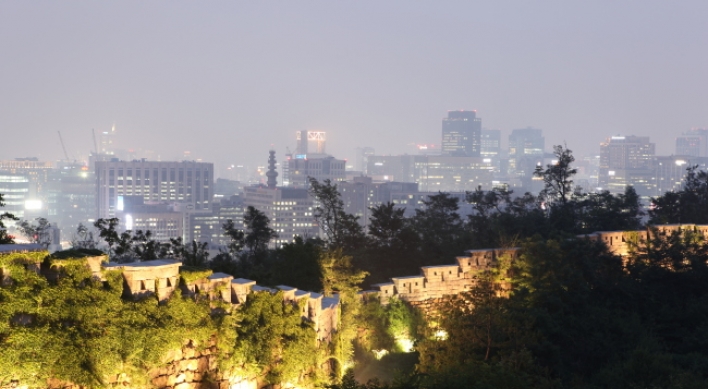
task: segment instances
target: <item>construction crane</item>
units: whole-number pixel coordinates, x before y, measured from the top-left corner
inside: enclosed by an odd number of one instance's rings
[[[70,160],[62,137],[60,131],[58,131],[58,133],[60,140],[61,145],[67,162],[70,162]]]
[[[96,155],[98,154],[97,141],[96,143],[95,129],[92,129],[93,140],[94,146],[94,151]]]

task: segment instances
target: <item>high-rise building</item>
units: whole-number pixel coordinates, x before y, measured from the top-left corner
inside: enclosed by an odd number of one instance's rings
[[[193,240],[208,243],[210,248],[216,248],[225,247],[230,242],[230,238],[226,237],[223,232],[223,226],[229,219],[233,222],[237,229],[243,229],[243,220],[244,208],[242,196],[233,195],[228,197],[222,198],[213,202],[211,208],[211,213],[206,214],[196,213],[190,215],[189,221],[188,242]]]
[[[110,161],[96,161],[95,165],[97,209],[97,217],[102,218],[114,217],[117,210],[123,206],[122,202],[123,196],[141,196],[146,204],[155,203],[176,203],[183,204],[188,211],[208,212],[213,195],[213,177],[214,165],[210,163],[188,161],[178,162],[164,162],[140,160],[128,161],[112,160]]]
[[[449,156],[456,156],[479,157],[481,154],[481,119],[476,117],[476,111],[448,111],[448,117],[443,119],[442,124],[442,143],[441,147],[442,155]]]
[[[96,218],[96,182],[93,171],[86,165],[79,163],[61,163],[51,174],[50,181],[47,185],[47,219],[62,230],[62,235],[70,239],[75,232],[79,224],[86,226],[90,225]]]
[[[528,127],[523,129],[516,129],[511,132],[508,139],[509,174],[511,177],[518,178],[525,182],[531,180],[536,167],[543,164],[544,157],[545,141],[541,129]]]
[[[676,150],[675,154],[679,156],[708,157],[708,129],[691,129],[676,138]]]
[[[296,133],[297,147],[294,155],[288,152],[282,168],[282,178],[283,186],[299,188],[309,188],[309,178],[314,178],[320,181],[328,179],[333,182],[346,180],[346,161],[337,159],[325,153],[325,132],[315,131],[299,131]],[[273,173],[278,174],[274,170]]]
[[[649,137],[643,136],[612,136],[601,144],[599,175],[598,179],[600,188],[608,190],[613,193],[622,193],[627,185],[632,185],[640,196],[654,196],[656,184],[655,180],[656,174],[654,166],[655,158],[655,144],[650,142]]]
[[[277,187],[277,182],[273,182],[271,186],[258,185],[244,188],[244,207],[252,206],[265,214],[270,220],[270,226],[279,236],[270,244],[276,246],[292,242],[298,236],[305,238],[316,237],[319,233],[319,228],[316,224],[313,215],[313,200],[308,191],[308,187]],[[275,165],[270,163],[269,172],[275,172]],[[271,175],[274,181],[276,176]],[[275,156],[271,154],[271,160]]]
[[[389,182],[374,182],[371,177],[356,177],[350,181],[337,183],[337,187],[344,205],[345,212],[353,215],[359,217],[358,221],[361,226],[366,228],[369,224],[371,213],[370,208],[391,201],[391,193],[418,193],[418,183]]]
[[[101,132],[100,137],[100,154],[113,155],[115,154],[115,144],[114,140],[116,132],[115,123],[110,130]]]
[[[27,177],[23,175],[4,173],[0,172],[0,193],[2,193],[5,205],[0,210],[3,213],[8,212],[21,219],[26,218],[25,211],[26,205],[29,200],[30,186],[30,181]]]
[[[492,129],[483,129],[481,132],[481,156],[484,158],[495,158],[499,157],[501,150],[501,131]]]
[[[656,179],[656,190],[653,196],[659,196],[670,191],[677,191],[681,190],[689,167],[698,166],[698,170],[708,170],[708,157],[682,156],[657,156],[655,161]]]
[[[283,178],[288,180],[290,187],[301,188],[309,188],[309,178],[314,178],[320,181],[327,179],[333,182],[341,181],[346,178],[346,170],[345,165],[346,161],[337,159],[331,156],[313,157],[305,156],[302,158],[294,158],[287,161],[289,167],[287,170],[289,177]]]
[[[296,152],[297,155],[305,155],[309,153],[318,154],[325,154],[326,138],[326,132],[322,131],[312,131],[305,130],[296,132],[297,147]]]
[[[492,129],[483,129],[481,133],[481,156],[482,158],[491,162],[493,166],[494,173],[501,173],[501,131]],[[508,174],[505,170],[503,174]]]
[[[356,149],[356,170],[357,170],[366,174],[366,171],[369,157],[375,155],[375,150],[371,147],[360,147]]]
[[[373,156],[369,158],[368,175],[376,180],[405,182],[418,184],[421,191],[438,191],[453,192],[469,190],[474,190],[478,185],[491,190],[493,178],[493,167],[490,160],[476,157],[461,157],[433,155],[404,155],[400,156]]]

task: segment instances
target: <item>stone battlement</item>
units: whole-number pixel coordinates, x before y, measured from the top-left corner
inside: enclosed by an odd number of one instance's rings
[[[382,304],[387,304],[393,296],[410,303],[415,303],[433,299],[439,299],[447,295],[455,295],[470,290],[475,283],[475,277],[477,273],[487,268],[504,256],[512,260],[518,255],[519,249],[515,248],[506,249],[500,248],[492,249],[470,250],[464,252],[468,255],[456,257],[456,264],[421,267],[421,274],[412,276],[395,277],[391,278],[391,282],[372,285],[374,289],[361,293],[365,295],[377,295]]]
[[[436,300],[450,295],[454,295],[470,290],[475,283],[475,277],[477,273],[487,268],[504,256],[512,260],[519,255],[520,248],[491,248],[465,251],[465,256],[456,257],[456,264],[421,267],[421,271],[419,275],[392,277],[390,282],[371,285],[373,290],[364,291],[359,294],[369,296],[373,295],[378,297],[382,304],[387,304],[391,298],[395,296],[404,301],[415,304],[421,303],[427,300]],[[601,231],[579,235],[577,237],[604,242],[611,252],[620,256],[625,256],[629,254],[630,242],[649,239],[651,232],[650,228],[642,230],[634,231]],[[669,234],[676,231],[695,231],[708,240],[708,225],[681,224],[655,226],[651,227],[661,234]]]
[[[284,303],[302,302],[302,318],[313,323],[317,334],[317,341],[331,342],[333,332],[337,332],[339,319],[339,296],[327,297],[315,292],[302,291],[290,286],[280,285],[275,289],[257,285],[256,281],[240,278],[234,279],[232,275],[207,271],[204,276],[194,279],[182,277],[180,270],[183,262],[173,259],[164,259],[127,263],[107,263],[107,256],[83,257],[94,278],[104,280],[103,270],[116,270],[121,272],[123,279],[123,298],[140,299],[150,296],[156,296],[159,302],[166,302],[179,286],[184,296],[195,298],[206,298],[213,302],[212,309],[236,309],[246,302],[249,294],[267,292],[272,294],[282,290]],[[22,264],[25,269],[34,271],[50,279],[55,279],[60,276],[61,260],[54,260],[51,268],[45,270],[41,265],[43,257],[35,255],[22,260]],[[14,253],[40,253],[46,252],[40,245],[0,245],[0,255]],[[9,268],[0,266],[0,280],[3,284],[10,282],[11,273]]]

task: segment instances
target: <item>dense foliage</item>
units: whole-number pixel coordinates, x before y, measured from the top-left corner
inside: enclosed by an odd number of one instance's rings
[[[127,301],[122,299],[123,278],[119,271],[106,271],[104,283],[93,278],[84,259],[56,259],[48,257],[46,252],[1,255],[2,265],[9,273],[0,289],[0,369],[0,385],[9,384],[9,380],[17,380],[31,387],[44,386],[48,377],[91,387],[105,386],[104,378],[110,375],[126,373],[139,383],[146,378],[146,370],[158,365],[168,350],[179,348],[187,338],[205,347],[213,334],[218,333],[219,321],[211,318],[207,303],[180,298],[179,291],[165,304],[159,305],[152,297],[141,301]],[[37,272],[30,266],[37,263],[60,270],[61,276],[52,282]]]
[[[46,252],[1,254],[0,321],[0,387],[17,381],[29,387],[44,387],[49,378],[93,388],[107,386],[106,377],[126,374],[133,386],[149,386],[147,379],[149,370],[164,364],[171,350],[180,349],[187,341],[199,348],[217,346],[220,371],[229,371],[245,377],[261,377],[269,383],[294,382],[313,384],[329,378],[317,376],[318,368],[327,360],[328,348],[318,346],[312,325],[302,319],[302,304],[284,302],[282,293],[252,293],[241,310],[212,310],[207,298],[182,298],[179,287],[166,303],[158,304],[157,298],[149,297],[136,301],[123,299],[123,277],[119,270],[104,271],[102,282],[93,277],[84,257],[96,254],[93,250],[81,249],[49,256]],[[186,267],[180,271],[184,283],[210,275],[212,270]],[[57,277],[45,277],[49,272]]]
[[[12,214],[8,212],[2,212],[0,215],[0,244],[10,244],[14,243],[14,238],[7,233],[5,223],[4,225],[4,220],[10,220],[15,221],[19,219]],[[0,208],[4,207],[5,203],[4,202],[3,195],[4,194],[0,193]]]

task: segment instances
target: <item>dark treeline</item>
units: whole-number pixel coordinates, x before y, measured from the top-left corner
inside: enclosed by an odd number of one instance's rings
[[[664,235],[650,226],[669,223],[708,223],[708,174],[689,167],[683,189],[652,199],[648,226],[643,226],[639,198],[631,187],[619,196],[607,192],[584,194],[573,188],[573,157],[569,150],[556,146],[557,164],[536,171],[546,186],[539,196],[525,195],[517,197],[502,189],[469,192],[467,197],[477,212],[464,221],[456,213],[456,201],[443,193],[430,198],[427,209],[420,211],[411,219],[403,219],[401,213],[385,220],[396,228],[379,228],[376,243],[384,248],[376,261],[410,262],[430,264],[448,262],[465,248],[519,246],[522,254],[513,262],[503,257],[487,271],[477,275],[476,285],[467,293],[448,300],[420,329],[415,346],[420,358],[415,372],[386,384],[356,382],[351,374],[336,388],[708,388],[708,244],[701,233],[690,228]],[[612,254],[603,243],[576,236],[591,231],[634,230],[646,227],[650,237],[644,241],[638,233],[629,243],[631,252],[623,257]],[[395,208],[378,207],[376,211],[392,214]],[[369,259],[362,256],[358,264],[366,268]],[[501,286],[512,285],[510,292]],[[366,269],[374,273],[375,265]]]

